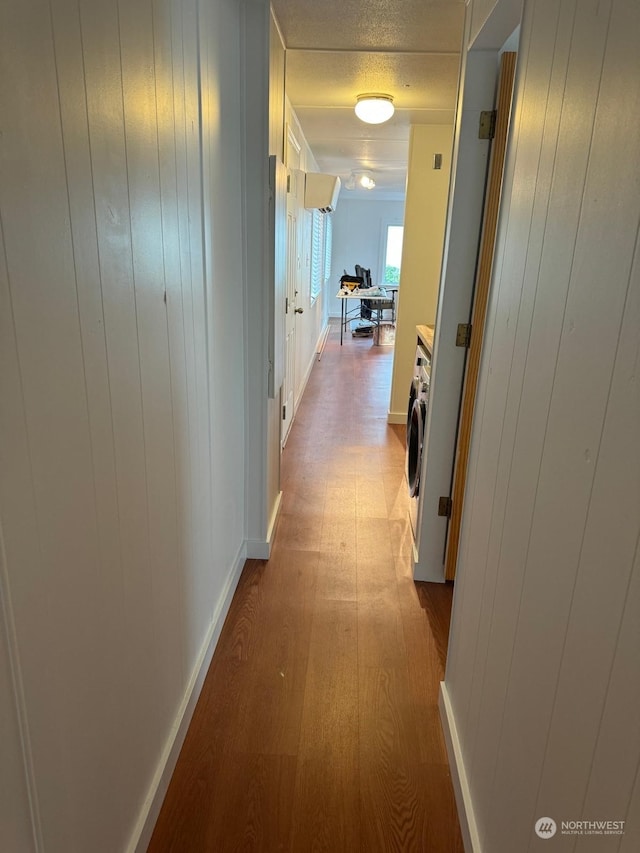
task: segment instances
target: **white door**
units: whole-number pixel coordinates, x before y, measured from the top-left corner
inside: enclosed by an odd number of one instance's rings
[[[296,299],[300,274],[300,248],[298,244],[298,213],[302,205],[304,189],[304,174],[299,171],[300,147],[289,128],[287,138],[287,252],[285,318],[285,374],[282,389],[282,416],[281,441],[284,446],[294,416],[296,347]]]
[[[291,189],[297,177],[297,171],[291,170],[289,174],[289,190],[287,196],[287,254],[285,320],[285,375],[283,385],[282,401],[283,405],[281,439],[284,444],[292,422],[294,409],[295,369],[296,337],[296,321],[295,304],[299,266],[299,259],[297,235],[297,200]]]

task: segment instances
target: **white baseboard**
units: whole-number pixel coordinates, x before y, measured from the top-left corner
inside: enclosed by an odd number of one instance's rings
[[[394,412],[388,411],[387,420],[388,424],[406,424],[407,420],[407,411],[398,412]]]
[[[246,541],[246,554],[247,558],[254,559],[268,560],[270,558],[272,542],[280,510],[282,496],[282,492],[279,492],[275,501],[268,528],[266,540],[250,539]]]
[[[315,351],[308,364],[304,375],[294,397],[294,413],[289,426],[287,434],[282,442],[282,450],[285,446],[291,431],[299,405],[302,400],[311,372],[316,361],[320,361],[325,344],[330,331],[330,325],[328,322],[321,332],[316,343]],[[268,559],[268,557],[257,557],[255,558]]]
[[[463,842],[466,853],[482,853],[479,836],[475,819],[469,786],[462,756],[462,752],[452,709],[445,682],[440,682],[439,707],[452,778]]]
[[[127,849],[131,853],[144,853],[147,849],[181,749],[228,611],[245,562],[245,544],[243,543],[233,563],[193,670],[181,703],[167,739],[157,768]]]
[[[329,324],[327,324],[321,332],[316,343],[314,352],[307,366],[303,377],[297,390],[297,393],[295,397],[295,405],[294,418],[297,410],[302,399],[312,370],[317,360],[318,353],[323,349],[324,341],[330,330]]]
[[[320,360],[324,350],[328,336],[331,330],[331,326],[328,321],[318,339],[316,346],[316,356],[318,361]]]

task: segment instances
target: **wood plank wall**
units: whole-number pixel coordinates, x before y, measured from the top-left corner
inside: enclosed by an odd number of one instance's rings
[[[637,652],[640,647],[640,395],[638,389],[638,354],[640,350],[640,272],[638,252],[640,213],[640,60],[637,48],[640,8],[634,0],[577,3],[573,0],[529,0],[525,5],[516,89],[516,104],[477,407],[446,683],[456,725],[482,848],[493,853],[535,850],[544,843],[533,832],[535,818],[549,815],[557,820],[628,819],[625,835],[598,838],[598,851],[640,850],[640,800],[638,796],[640,683]],[[554,850],[592,850],[593,839],[557,836]]]
[[[244,540],[244,362],[240,176],[240,9],[230,0],[202,5],[193,0],[52,0],[9,0],[0,10],[0,101],[3,120],[0,148],[0,446],[0,508],[4,546],[1,591],[16,627],[9,637],[22,686],[32,755],[36,828],[47,850],[119,851],[126,846],[208,632],[240,558]]]

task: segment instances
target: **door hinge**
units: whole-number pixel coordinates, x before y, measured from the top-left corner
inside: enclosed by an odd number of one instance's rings
[[[289,174],[287,175],[286,184],[286,192],[289,193],[291,192],[291,175]]]
[[[286,420],[286,404],[282,406],[282,420]]]
[[[452,499],[446,496],[442,496],[439,498],[438,511],[438,516],[450,518],[452,509]]]
[[[478,138],[489,140],[493,139],[495,135],[496,119],[497,113],[495,109],[490,111],[481,111],[480,116]]]
[[[471,324],[458,324],[456,338],[456,346],[460,347],[469,348],[471,340],[472,326]]]

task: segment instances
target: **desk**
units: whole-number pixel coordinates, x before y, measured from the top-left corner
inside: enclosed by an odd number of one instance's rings
[[[340,344],[343,345],[343,333],[348,324],[360,316],[361,305],[360,304],[362,300],[366,300],[372,303],[379,302],[388,302],[390,299],[394,304],[393,313],[395,317],[395,297],[398,290],[398,285],[389,286],[383,285],[387,295],[369,296],[367,294],[369,289],[358,289],[354,291],[346,292],[339,290],[336,296],[341,302],[341,321]],[[346,308],[349,300],[357,301],[359,304],[350,309]],[[374,325],[378,325],[381,319],[379,310],[377,319],[372,321]]]

